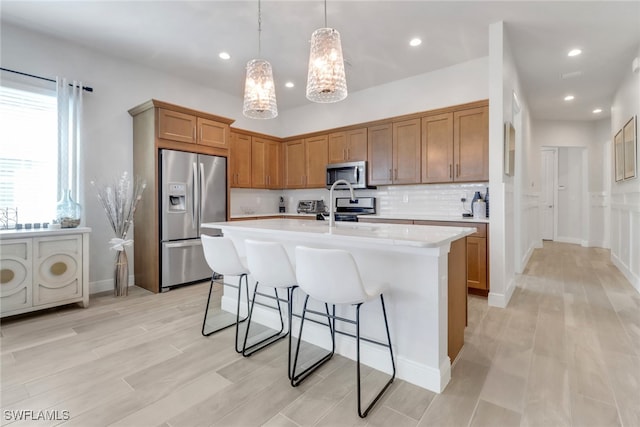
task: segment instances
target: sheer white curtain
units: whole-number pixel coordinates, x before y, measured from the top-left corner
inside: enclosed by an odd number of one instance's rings
[[[80,162],[82,109],[83,95],[82,82],[74,81],[70,82],[65,78],[57,78],[58,128],[58,201],[69,190],[73,199],[83,206],[83,169]]]

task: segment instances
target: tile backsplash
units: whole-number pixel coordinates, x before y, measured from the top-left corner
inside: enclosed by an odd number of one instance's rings
[[[356,197],[376,197],[378,214],[416,214],[444,216],[459,216],[464,212],[470,211],[470,204],[475,191],[480,191],[484,197],[489,183],[467,183],[463,184],[440,184],[389,186],[381,186],[374,190],[356,190]],[[328,205],[329,191],[324,189],[270,190],[232,188],[231,193],[231,216],[278,213],[279,199],[284,196],[286,213],[295,213],[297,205],[299,200],[322,200]],[[344,197],[348,195],[348,191],[334,191],[334,196]],[[463,204],[460,200],[463,196],[468,200]]]

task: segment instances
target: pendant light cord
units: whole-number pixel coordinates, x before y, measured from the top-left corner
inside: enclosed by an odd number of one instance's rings
[[[324,0],[324,18],[325,28],[328,28],[327,21],[327,13],[326,0]]]
[[[262,56],[261,55],[261,2],[262,1],[258,0],[258,57]]]

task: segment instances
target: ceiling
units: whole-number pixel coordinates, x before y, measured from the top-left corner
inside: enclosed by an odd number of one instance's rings
[[[341,32],[349,92],[355,92],[374,86],[420,74],[488,55],[488,28],[491,23],[504,21],[519,72],[525,98],[535,119],[590,120],[608,116],[611,100],[623,76],[628,72],[640,46],[640,1],[569,1],[565,2],[521,1],[329,1],[327,5],[327,24]],[[173,74],[236,96],[242,97],[246,61],[258,57],[258,1],[21,1],[1,0],[1,20],[83,45]],[[309,103],[305,96],[305,89],[310,35],[315,29],[325,26],[322,0],[286,1],[262,0],[261,56],[272,63],[280,112]],[[574,47],[582,48],[582,55],[570,58],[566,53]],[[408,41],[418,36],[424,41],[419,47],[410,47]],[[231,59],[223,62],[217,55],[222,51],[229,52]],[[562,79],[562,74],[580,72],[580,76]],[[576,98],[569,103],[562,99],[572,93]],[[592,110],[598,107],[604,109],[600,115],[593,115]],[[283,87],[286,81],[294,82],[293,89]]]

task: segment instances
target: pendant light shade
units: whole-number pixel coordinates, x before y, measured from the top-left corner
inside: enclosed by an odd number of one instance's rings
[[[341,44],[340,35],[337,30],[330,28],[320,28],[312,33],[306,93],[306,97],[311,101],[319,103],[331,103],[340,101],[346,98],[348,93]]]
[[[277,117],[278,114],[276,101],[275,88],[271,64],[267,61],[262,59],[254,59],[247,62],[243,108],[243,115],[249,118],[260,119],[269,119]],[[261,48],[261,2],[258,0],[258,56],[260,56]]]
[[[278,113],[272,69],[271,65],[268,61],[260,59],[253,59],[248,62],[246,68],[246,75],[244,95],[243,112],[245,117],[257,119],[268,119],[277,117]]]

